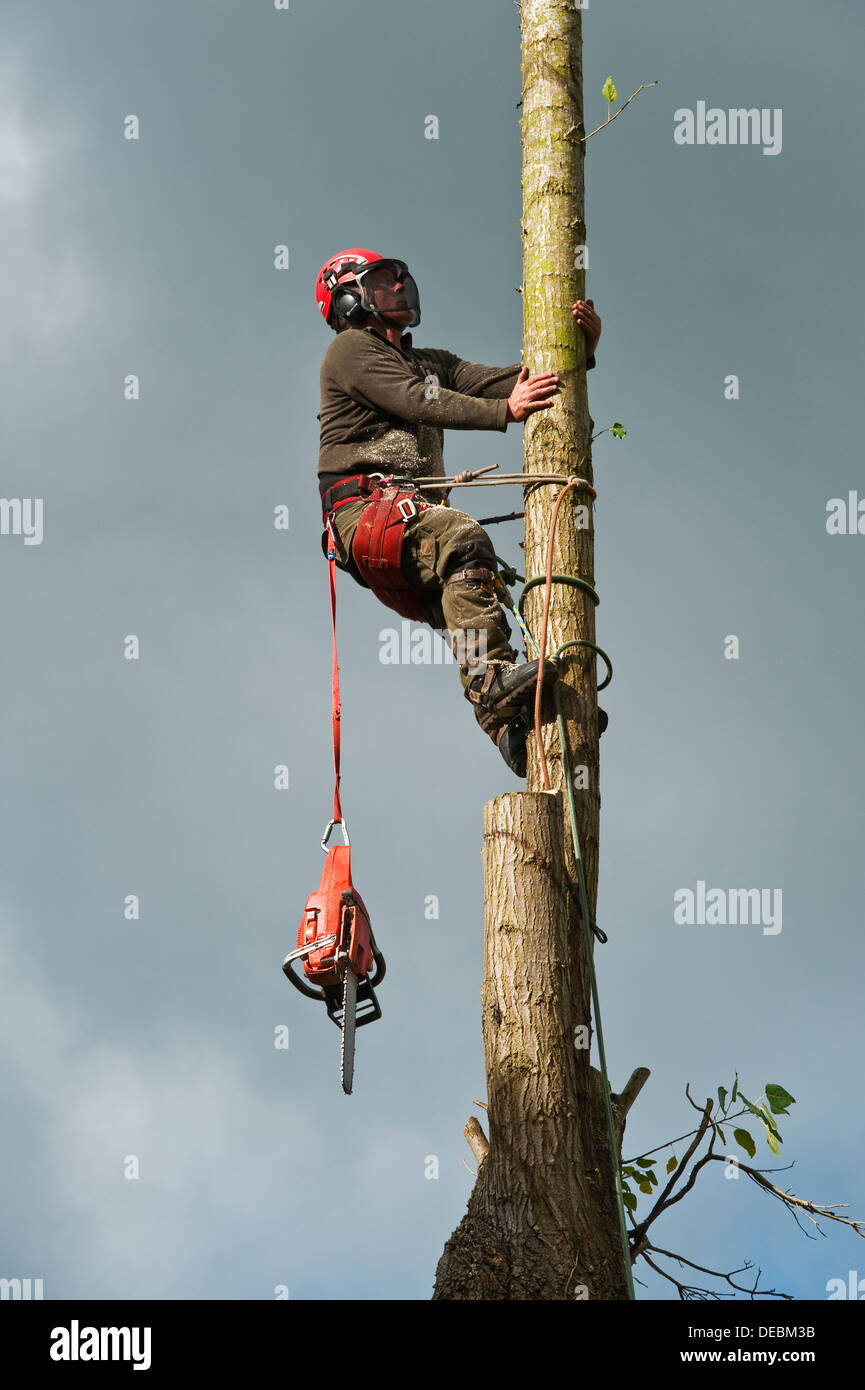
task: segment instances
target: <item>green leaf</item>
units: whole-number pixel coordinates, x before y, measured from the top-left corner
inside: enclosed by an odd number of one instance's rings
[[[766,1136],[768,1145],[775,1156],[779,1156],[779,1137],[766,1125]]]
[[[734,1131],[734,1140],[753,1158],[756,1153],[756,1146],[752,1136],[748,1131],[737,1127]]]
[[[731,1104],[734,1103],[737,1098],[738,1090],[738,1076],[736,1072],[733,1088],[731,1095]]]
[[[616,89],[611,76],[608,76],[602,88],[602,96],[609,102],[615,102],[618,98],[618,93]]]
[[[637,1199],[633,1193],[628,1190],[623,1192],[623,1204],[631,1210],[636,1210],[638,1204]]]
[[[669,1159],[666,1166],[666,1172],[670,1173],[676,1168],[678,1160],[674,1154]]]
[[[652,1187],[650,1183],[639,1183],[639,1190],[643,1193],[647,1195],[651,1195],[652,1191]]]
[[[636,1179],[640,1179],[642,1175],[639,1171],[632,1166],[629,1165],[622,1168],[622,1173],[624,1177],[628,1177]]]
[[[727,1093],[726,1089],[719,1086],[718,1091],[719,1108],[723,1113],[725,1110],[725,1104]]]
[[[656,1160],[653,1158],[647,1158],[641,1157],[634,1161],[642,1168],[650,1168],[656,1164]]]
[[[760,1105],[760,1117],[770,1130],[777,1138],[782,1143],[779,1128],[765,1105]]]
[[[718,1124],[717,1128],[721,1138],[723,1144],[726,1145],[727,1143],[726,1136],[724,1131],[722,1127]]]
[[[794,1098],[781,1086],[774,1084],[767,1084],[764,1089],[770,1108],[774,1114],[787,1114],[789,1105],[796,1103]]]
[[[627,432],[620,422],[615,422],[613,426],[608,431],[619,439],[626,437]]]
[[[739,1098],[745,1106],[747,1110],[758,1118],[762,1120],[764,1119],[763,1112],[755,1105],[747,1099],[741,1091],[739,1093]]]

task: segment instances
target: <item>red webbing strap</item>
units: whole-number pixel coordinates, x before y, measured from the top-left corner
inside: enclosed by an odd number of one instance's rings
[[[384,555],[386,532],[397,503],[399,494],[397,488],[387,488],[383,493],[372,520],[366,554],[366,563],[370,568],[385,569],[389,577],[393,576],[394,567]],[[397,542],[401,543],[401,530]],[[399,588],[399,575],[396,582]]]
[[[328,553],[333,650],[332,667],[332,711],[333,755],[335,780],[334,795],[333,822],[342,824],[342,812],[340,798],[340,727],[341,713],[335,619],[336,606],[335,553],[333,531],[328,520],[327,525],[331,535],[331,548]]]

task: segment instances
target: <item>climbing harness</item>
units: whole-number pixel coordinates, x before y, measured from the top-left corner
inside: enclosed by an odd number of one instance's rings
[[[426,621],[425,600],[431,601],[439,594],[435,587],[422,588],[410,584],[403,575],[400,564],[406,525],[411,518],[436,505],[416,495],[416,485],[410,480],[396,480],[389,476],[376,473],[354,476],[326,491],[323,498],[326,526],[335,509],[362,496],[368,497],[368,503],[358,520],[351,548],[351,557],[362,580],[376,595],[381,602],[404,617],[416,621]]]
[[[438,591],[431,587],[425,590],[412,586],[403,576],[400,565],[406,523],[412,518],[435,504],[414,496],[415,490],[411,485],[392,485],[391,479],[383,479],[381,486],[374,490],[369,504],[361,514],[353,537],[352,552],[358,570],[381,602],[404,617],[417,621],[425,621],[424,594],[432,601]]]
[[[352,882],[350,839],[342,811],[340,794],[341,710],[336,632],[335,544],[331,529],[331,547],[328,552],[333,651],[332,666],[332,713],[333,757],[335,778],[333,812],[320,843],[327,856],[318,889],[307,898],[298,933],[296,948],[285,957],[282,968],[290,982],[305,996],[325,1003],[328,1016],[341,1030],[341,1077],[344,1093],[352,1094],[356,1029],[382,1017],[374,987],[380,984],[385,974],[385,961],[375,942],[367,909]],[[344,843],[328,848],[328,841],[336,824],[341,827]],[[302,960],[304,979],[295,973],[294,965]]]

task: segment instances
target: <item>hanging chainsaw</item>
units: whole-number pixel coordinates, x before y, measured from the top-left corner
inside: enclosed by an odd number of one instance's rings
[[[341,1080],[345,1094],[352,1092],[356,1028],[382,1017],[374,987],[385,977],[385,960],[376,945],[366,907],[351,880],[350,841],[340,802],[340,721],[341,715],[335,621],[336,603],[335,568],[336,555],[332,531],[328,552],[333,646],[332,704],[333,749],[335,780],[333,815],[320,842],[327,855],[319,887],[308,897],[298,932],[296,948],[285,957],[282,969],[291,983],[305,996],[325,1003],[328,1017],[341,1029]],[[328,840],[336,824],[341,827],[344,844],[328,848]],[[295,962],[303,962],[303,979],[294,971]]]

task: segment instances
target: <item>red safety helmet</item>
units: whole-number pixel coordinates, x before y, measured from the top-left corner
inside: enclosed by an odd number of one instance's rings
[[[387,317],[389,312],[370,300],[364,285],[367,273],[374,268],[391,267],[403,287],[405,310],[411,311],[411,322],[405,327],[415,327],[420,321],[420,306],[417,286],[405,262],[395,258],[386,258],[366,248],[350,248],[333,255],[322,267],[316,280],[316,300],[326,321],[334,328],[337,315],[351,322],[362,322],[371,314]]]

